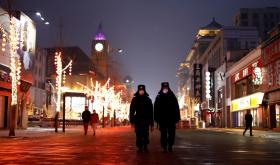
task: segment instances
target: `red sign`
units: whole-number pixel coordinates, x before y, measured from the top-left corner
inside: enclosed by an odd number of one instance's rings
[[[249,64],[249,65],[233,75],[232,78],[232,83],[236,83],[236,82],[241,80],[251,75],[253,75],[253,72],[254,68],[258,67],[261,68],[262,68],[263,64],[262,60],[260,57],[258,60],[254,62]]]
[[[263,62],[264,66],[269,64],[270,63],[274,62],[276,59],[280,58],[280,39],[278,39],[272,42],[264,48],[263,55],[262,53]]]

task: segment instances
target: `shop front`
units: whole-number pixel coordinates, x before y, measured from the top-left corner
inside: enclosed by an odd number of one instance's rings
[[[264,97],[264,93],[260,92],[258,92],[253,94],[237,99],[231,101],[231,108],[232,126],[235,127],[244,127],[245,125],[245,115],[249,110],[252,115],[253,117],[253,124],[252,122],[253,127],[262,128],[263,128],[264,116],[264,109],[262,105],[263,97]]]
[[[280,129],[280,91],[277,91],[269,93],[269,125],[271,129]]]
[[[3,129],[8,128],[8,122],[9,108],[11,97],[11,88],[10,77],[8,73],[9,72],[9,68],[5,66],[0,64],[0,129]]]

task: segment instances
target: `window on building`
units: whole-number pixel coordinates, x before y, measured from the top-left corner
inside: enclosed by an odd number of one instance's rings
[[[239,98],[247,95],[247,80],[245,79],[243,80],[242,80],[236,83],[235,86],[235,98]]]
[[[259,14],[258,13],[254,13],[253,15],[253,19],[256,20],[260,19],[259,18]]]
[[[264,25],[267,30],[268,28],[268,22],[265,22]]]
[[[271,24],[271,30],[275,25],[275,23],[273,21]]]
[[[258,27],[260,26],[258,25],[260,25],[258,21],[254,21],[253,24],[253,26]]]
[[[249,42],[245,41],[245,49],[246,49],[250,48],[248,47],[248,43]]]
[[[248,22],[246,21],[242,21],[241,24],[241,26],[248,26]]]
[[[241,15],[241,19],[248,19],[248,14],[246,13],[242,13]]]

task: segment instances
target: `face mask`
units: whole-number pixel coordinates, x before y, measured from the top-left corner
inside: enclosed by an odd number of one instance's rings
[[[168,89],[163,89],[163,93],[165,94],[168,93]]]
[[[139,90],[139,95],[144,95],[144,90]]]

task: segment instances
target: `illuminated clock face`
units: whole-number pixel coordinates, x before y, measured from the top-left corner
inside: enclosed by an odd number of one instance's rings
[[[100,52],[101,51],[103,50],[103,44],[101,43],[97,43],[95,46],[95,50]]]

